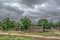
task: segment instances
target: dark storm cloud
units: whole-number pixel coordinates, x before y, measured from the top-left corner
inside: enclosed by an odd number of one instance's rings
[[[36,4],[46,3],[45,2],[47,1],[45,0],[20,0],[19,2],[20,4],[24,4],[30,7],[32,7]]]
[[[0,19],[1,19],[5,17],[10,17],[12,19],[16,20],[16,21],[25,16],[28,16],[32,21],[36,21],[41,18],[46,18],[51,21],[55,20],[59,20],[60,18],[60,0],[0,0]]]
[[[2,19],[6,17],[10,17],[11,19],[15,19],[16,20],[17,19],[18,21],[18,17],[21,17],[20,15],[22,15],[23,11],[21,11],[18,9],[14,7],[9,6],[5,6],[4,3],[8,2],[9,3],[11,3],[6,0],[7,1],[4,0],[0,0],[0,19]],[[19,18],[19,19],[20,19],[21,18]]]

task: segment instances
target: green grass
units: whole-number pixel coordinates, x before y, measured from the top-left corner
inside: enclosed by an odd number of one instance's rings
[[[28,33],[26,34],[37,35],[48,36],[56,36],[60,37],[60,34],[58,34],[51,32],[19,32],[13,31],[15,32],[11,31],[8,33],[13,33],[20,34],[24,34]]]
[[[29,38],[21,37],[13,38],[7,37],[0,37],[0,40],[37,40],[33,38]]]
[[[37,33],[39,32],[30,32],[32,33],[28,33],[32,35],[37,35],[48,36],[56,36],[60,37],[60,34],[56,34],[51,32],[43,32]]]

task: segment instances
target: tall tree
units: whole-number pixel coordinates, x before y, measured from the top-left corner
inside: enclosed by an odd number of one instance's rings
[[[43,31],[45,31],[45,29],[51,29],[51,23],[47,21],[49,20],[46,19],[40,19],[38,22],[38,26],[39,26],[43,27]]]
[[[30,27],[31,23],[31,20],[27,17],[26,16],[20,20],[19,25],[21,30],[26,31],[28,31],[26,30]]]
[[[9,19],[9,17],[6,18],[1,21],[1,26],[5,31],[14,27],[15,25],[15,23]]]

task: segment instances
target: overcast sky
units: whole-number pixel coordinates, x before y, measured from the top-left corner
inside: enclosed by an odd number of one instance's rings
[[[25,16],[28,16],[32,21],[36,21],[41,18],[46,18],[51,21],[55,21],[60,20],[60,0],[0,0],[0,20],[6,17],[9,17],[14,20],[17,21],[21,18]]]

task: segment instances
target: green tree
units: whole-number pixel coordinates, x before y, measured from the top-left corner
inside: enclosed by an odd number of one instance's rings
[[[40,19],[38,22],[38,26],[39,26],[43,27],[43,31],[45,31],[45,29],[51,29],[52,24],[50,22],[49,23],[47,19]]]
[[[4,29],[2,30],[6,30],[5,31],[14,27],[15,27],[15,23],[9,19],[9,17],[6,18],[1,21],[1,27]]]
[[[23,31],[27,31],[31,24],[31,20],[25,16],[25,17],[20,20],[19,25],[20,29]]]

